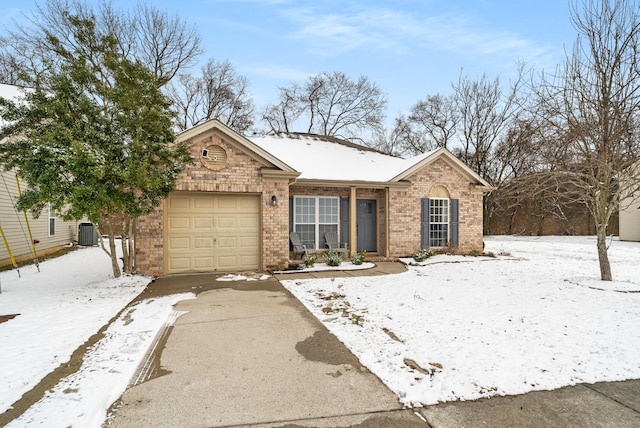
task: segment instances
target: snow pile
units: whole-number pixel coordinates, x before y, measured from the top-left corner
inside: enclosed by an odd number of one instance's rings
[[[88,351],[81,367],[78,371],[65,378],[52,389],[46,392],[45,396],[7,426],[17,428],[30,424],[47,426],[53,419],[62,426],[93,427],[101,427],[106,419],[107,409],[123,394],[145,356],[150,357],[148,352],[163,329],[171,324],[181,314],[172,310],[172,306],[179,301],[195,297],[192,293],[185,293],[144,300],[130,306],[104,333],[104,337]]]
[[[613,241],[610,253],[615,282],[606,283],[599,280],[595,239],[591,237],[527,238],[496,237],[487,241],[486,251],[504,255],[495,257],[436,256],[402,274],[377,277],[295,280],[282,281],[284,285],[310,309],[356,356],[409,406],[420,406],[455,400],[469,400],[496,395],[509,395],[556,388],[583,382],[613,381],[640,378],[640,286],[637,262],[640,258],[640,243]]]
[[[312,266],[307,266],[301,265],[301,269],[295,269],[273,272],[279,274],[312,272],[333,271],[361,270],[373,268],[375,265],[371,262],[364,262],[358,265],[351,262],[343,262],[338,266],[331,266],[324,263],[316,263]]]
[[[33,388],[49,373],[70,360],[72,353],[107,324],[141,292],[153,278],[145,276],[124,276],[117,279],[113,278],[110,261],[103,251],[96,247],[81,247],[67,255],[40,263],[40,273],[34,265],[20,268],[20,277],[15,270],[0,273],[0,315],[16,315],[0,325],[0,376],[0,412],[4,412],[26,392]],[[190,293],[141,301],[129,307],[105,330],[101,339],[88,350],[80,370],[64,379],[9,426],[23,426],[28,423],[46,425],[54,420],[62,426],[101,426],[109,406],[121,395],[161,329],[169,321],[173,303],[194,296]]]
[[[109,259],[101,249],[95,248],[81,248],[60,258],[40,263],[40,272],[32,265],[20,269],[21,278],[14,269],[0,273],[1,292],[0,297],[0,315],[19,314],[15,318],[0,324],[0,341],[3,345],[0,354],[0,366],[2,381],[0,388],[0,412],[6,411],[12,403],[33,387],[47,374],[70,359],[72,352],[103,327],[115,315],[145,288],[152,278],[141,276],[131,276],[114,279]]]

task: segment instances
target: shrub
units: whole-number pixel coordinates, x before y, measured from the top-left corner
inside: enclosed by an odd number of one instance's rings
[[[351,262],[355,265],[360,265],[364,262],[366,255],[366,250],[364,250],[362,251],[357,253],[351,256]]]
[[[274,265],[271,267],[271,271],[281,271],[285,270],[285,264],[282,262],[281,262],[276,265]]]
[[[432,250],[428,249],[420,249],[412,255],[413,259],[417,262],[421,262],[436,254]]]
[[[325,263],[329,266],[338,266],[342,263],[343,259],[343,255],[339,252],[335,252],[329,251],[330,252],[326,252],[323,256]]]
[[[317,260],[317,258],[316,254],[306,254],[303,258],[303,262],[306,267],[313,267]]]

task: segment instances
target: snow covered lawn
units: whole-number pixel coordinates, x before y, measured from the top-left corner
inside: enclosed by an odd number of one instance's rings
[[[409,406],[419,406],[454,400],[468,400],[495,395],[521,394],[533,390],[552,389],[583,382],[616,381],[640,377],[640,243],[612,241],[609,253],[615,282],[600,282],[594,237],[491,237],[486,239],[486,251],[501,255],[495,258],[484,257],[436,256],[402,274],[377,277],[295,280],[287,280],[282,283],[297,297],[373,372]]]
[[[640,378],[640,243],[612,241],[610,253],[615,283],[600,282],[594,237],[555,237],[535,238],[488,237],[486,251],[511,254],[493,257],[436,256],[402,274],[373,277],[282,281],[292,292],[409,406],[503,394],[517,394],[536,389],[550,389],[576,383]],[[21,279],[15,270],[0,273],[0,315],[20,314],[0,325],[0,414],[56,367],[68,361],[73,351],[112,320],[152,279],[142,276],[112,278],[109,261],[99,248],[81,248],[72,253],[40,264],[41,273],[32,266],[21,268]],[[104,332],[104,337],[87,351],[81,368],[49,391],[8,427],[31,425],[101,427],[108,408],[125,390],[158,334],[180,315],[171,308],[178,301],[195,297],[191,292],[141,301],[121,313]],[[242,280],[246,277],[230,275],[219,280]]]
[[[82,248],[61,257],[40,263],[40,272],[33,266],[20,268],[20,278],[15,270],[0,272],[0,315],[17,315],[13,319],[0,323],[0,413],[4,412],[25,393],[39,383],[42,378],[62,364],[68,362],[73,352],[104,326],[143,290],[152,278],[144,276],[132,276],[113,278],[110,261],[100,248]],[[62,426],[100,427],[106,415],[106,410],[124,391],[156,335],[172,313],[172,303],[192,296],[188,294],[143,301],[124,313],[104,332],[104,337],[89,350],[81,368],[78,372],[64,379],[10,426],[23,426],[29,423],[51,426],[53,421]]]

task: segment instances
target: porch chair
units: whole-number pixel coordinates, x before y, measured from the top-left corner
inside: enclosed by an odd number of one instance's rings
[[[296,256],[300,255],[301,257],[304,253],[305,256],[312,253],[314,253],[317,251],[313,248],[307,248],[307,246],[301,242],[300,238],[297,232],[291,232],[289,236],[293,249],[294,255]]]
[[[343,253],[345,258],[349,257],[349,251],[347,243],[340,243],[338,239],[338,233],[334,231],[325,232],[325,240],[329,248],[329,251],[334,252],[339,252]]]

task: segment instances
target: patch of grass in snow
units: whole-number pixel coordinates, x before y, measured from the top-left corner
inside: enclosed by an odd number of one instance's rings
[[[42,254],[38,254],[38,262],[40,263],[47,260],[57,258],[67,254],[76,250],[80,247],[76,245],[72,246],[67,246],[63,248],[53,251],[49,253],[43,252]],[[34,264],[34,258],[28,258],[20,261],[16,260],[16,264],[18,265],[18,268]],[[0,272],[8,271],[14,269],[14,266],[10,264],[1,266],[0,267]]]

